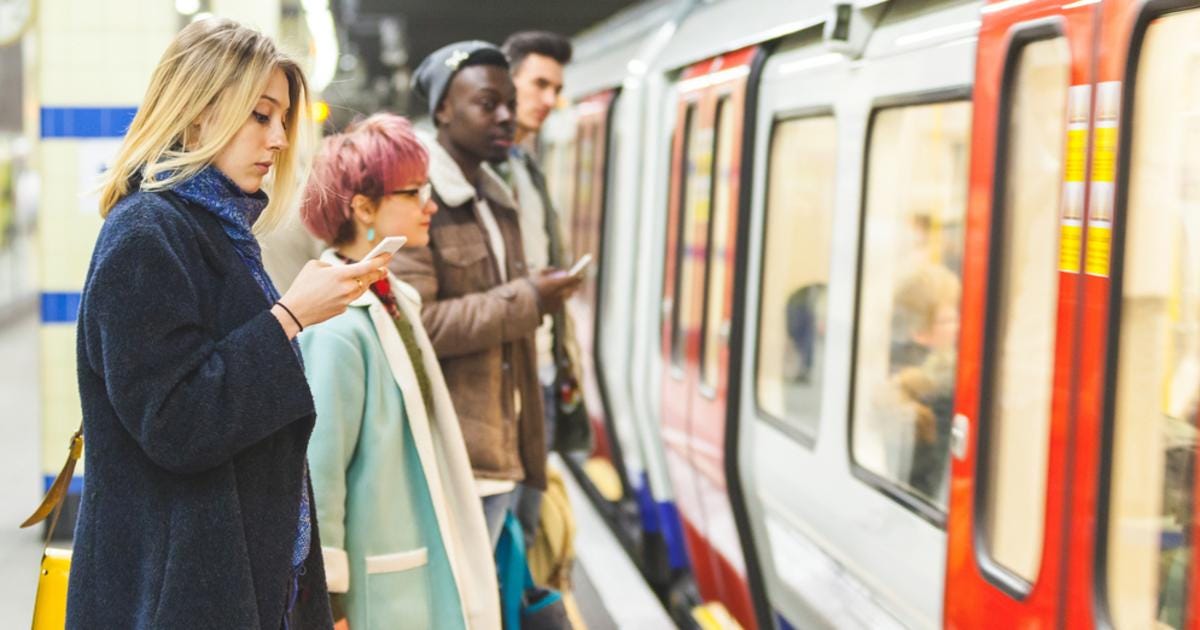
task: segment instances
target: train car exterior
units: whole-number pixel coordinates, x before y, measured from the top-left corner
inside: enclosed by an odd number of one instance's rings
[[[1200,255],[1195,244],[1200,210],[1200,5],[1193,0],[892,0],[841,5],[727,0],[675,4],[677,19],[658,30],[653,53],[609,65],[610,78],[588,59],[614,59],[613,48],[584,56],[572,71],[587,85],[558,116],[575,121],[562,137],[580,145],[599,107],[607,109],[605,190],[599,206],[576,203],[578,243],[603,261],[600,277],[573,307],[599,324],[588,332],[604,421],[618,447],[596,451],[620,471],[625,508],[633,494],[642,535],[671,549],[666,596],[686,568],[699,602],[720,602],[693,615],[704,627],[1200,628],[1194,520],[1196,417],[1200,401]],[[585,170],[576,167],[558,185],[577,187]],[[679,532],[663,533],[676,513]],[[601,42],[605,25],[585,37]]]

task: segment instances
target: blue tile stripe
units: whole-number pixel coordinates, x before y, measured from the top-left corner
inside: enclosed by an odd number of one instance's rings
[[[123,137],[137,111],[137,107],[42,107],[40,111],[40,138],[45,139],[98,138],[118,138]]]
[[[83,485],[83,476],[77,475],[72,477],[71,481],[68,488],[68,494],[77,495],[82,493]],[[44,476],[44,488],[43,492],[47,492],[55,480],[58,475],[50,475],[48,474]]]
[[[40,316],[42,324],[72,324],[76,322],[81,298],[81,292],[43,292],[41,296]]]

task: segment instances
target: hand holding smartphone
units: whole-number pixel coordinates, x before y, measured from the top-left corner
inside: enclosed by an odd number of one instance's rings
[[[403,236],[393,236],[385,238],[376,245],[362,260],[369,260],[385,253],[394,254],[407,242],[407,238]]]

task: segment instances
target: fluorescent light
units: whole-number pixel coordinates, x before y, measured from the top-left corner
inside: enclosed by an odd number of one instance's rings
[[[988,14],[1003,11],[1026,4],[1027,4],[1033,0],[1003,0],[1003,1],[984,6],[981,10],[981,13]]]
[[[952,40],[941,44],[936,48],[948,48],[977,42],[979,36],[971,36]]]
[[[826,53],[823,54],[782,64],[778,72],[779,75],[785,75],[801,71],[808,70],[835,64],[844,59],[844,56],[838,53]]]
[[[746,64],[687,79],[679,82],[676,88],[681,92],[692,91],[741,77],[749,74],[749,68]]]
[[[333,19],[329,7],[328,0],[302,0],[307,26],[313,38],[315,51],[313,67],[309,76],[311,89],[315,93],[320,93],[331,83],[336,73],[339,56],[339,47]]]
[[[902,47],[950,36],[976,32],[981,26],[981,20],[971,20],[971,21],[949,25],[899,37],[895,41],[896,47]]]
[[[187,16],[191,16],[199,12],[201,7],[200,0],[175,0],[175,9],[181,14]]]

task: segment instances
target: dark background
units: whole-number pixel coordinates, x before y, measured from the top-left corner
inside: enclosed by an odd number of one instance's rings
[[[523,30],[550,30],[570,36],[642,0],[332,0],[331,7],[338,30],[342,53],[339,73],[324,95],[332,108],[330,126],[338,128],[360,113],[387,110],[413,115],[422,115],[425,105],[408,95],[409,74],[426,55],[446,44],[460,40],[481,39],[500,45],[512,33]]]

